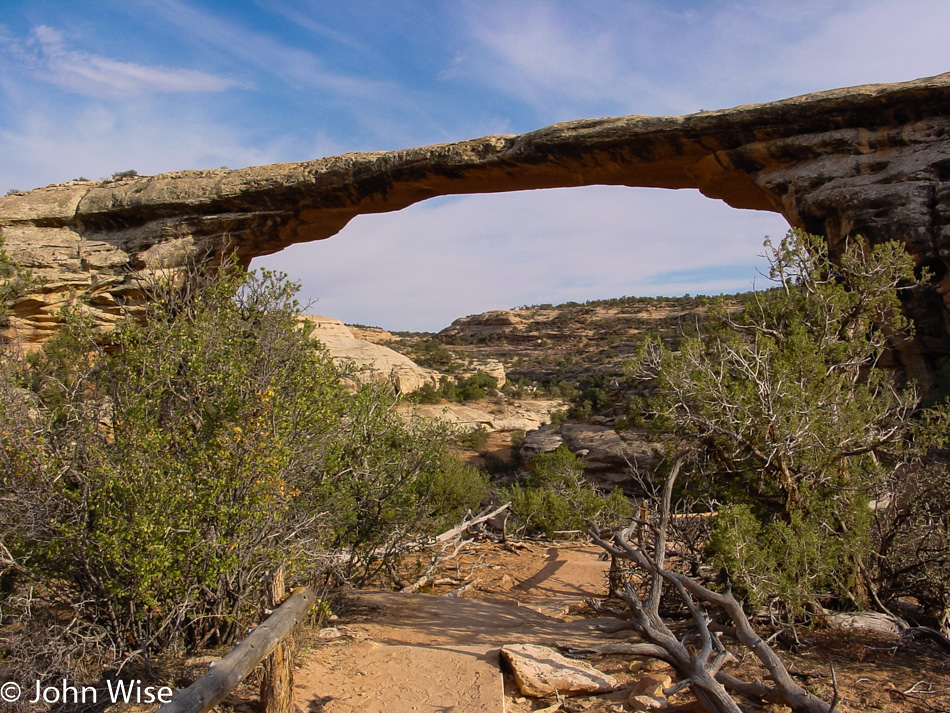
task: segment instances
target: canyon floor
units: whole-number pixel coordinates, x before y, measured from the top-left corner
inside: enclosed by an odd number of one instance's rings
[[[599,656],[585,660],[618,680],[621,686],[612,693],[562,699],[533,699],[521,695],[511,675],[499,665],[498,648],[508,644],[577,645],[636,640],[630,631],[607,635],[596,628],[606,621],[584,600],[604,597],[606,563],[598,559],[598,549],[583,542],[531,542],[502,544],[474,541],[443,573],[445,582],[421,594],[357,590],[340,598],[332,626],[310,634],[301,647],[295,681],[295,704],[302,713],[394,713],[443,712],[526,713],[543,709],[571,713],[619,713],[631,710],[626,687],[637,679],[645,664],[622,656]],[[799,629],[796,651],[781,650],[781,655],[798,682],[827,701],[832,698],[831,667],[833,662],[840,689],[839,713],[874,710],[889,712],[950,711],[950,658],[927,642],[917,642],[898,648],[893,638],[853,630]],[[218,708],[220,712],[250,713],[257,710],[256,692],[249,687],[236,693]],[[727,670],[751,681],[765,675],[748,654]],[[744,711],[787,710],[780,707],[763,708],[749,701],[740,702]],[[465,583],[475,583],[460,597],[448,596]],[[687,693],[675,695],[671,703],[687,703],[692,697]],[[675,674],[661,663],[659,673]]]

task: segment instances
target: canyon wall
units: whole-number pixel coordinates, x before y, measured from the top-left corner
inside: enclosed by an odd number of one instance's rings
[[[737,208],[780,212],[791,225],[828,236],[834,250],[850,235],[861,234],[874,241],[902,240],[919,265],[930,268],[934,283],[907,298],[906,309],[918,324],[918,340],[901,348],[905,364],[914,370],[937,355],[950,352],[950,73],[905,83],[872,85],[833,90],[775,102],[674,117],[627,116],[566,122],[521,135],[490,136],[466,141],[390,152],[348,154],[311,161],[232,170],[187,171],[101,182],[68,182],[0,198],[0,226],[11,258],[32,270],[42,285],[17,303],[6,336],[39,342],[57,328],[60,306],[78,294],[85,309],[104,330],[121,314],[138,312],[142,281],[195,260],[213,263],[230,250],[244,263],[296,243],[323,239],[338,233],[355,215],[393,211],[434,196],[604,184],[640,187],[693,188]]]

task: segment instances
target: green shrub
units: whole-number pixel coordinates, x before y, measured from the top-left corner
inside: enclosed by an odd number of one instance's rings
[[[557,410],[559,411],[552,412],[550,416],[550,425],[556,430],[564,426],[567,420],[568,413],[563,410]]]
[[[489,439],[489,431],[483,426],[479,425],[478,427],[469,431],[463,433],[456,437],[456,442],[463,447],[473,450],[478,450],[485,447]]]
[[[863,597],[857,574],[870,563],[868,492],[877,490],[890,472],[921,458],[929,445],[941,437],[939,427],[911,436],[911,416],[919,401],[913,387],[896,382],[890,372],[875,367],[890,338],[906,338],[911,329],[901,314],[898,289],[914,282],[913,263],[900,244],[891,243],[870,247],[856,239],[835,262],[821,239],[793,230],[778,247],[766,242],[775,288],[759,293],[737,313],[720,303],[713,306],[701,337],[686,337],[675,349],[654,341],[645,343],[631,372],[654,387],[638,405],[658,437],[681,448],[687,443],[694,454],[693,469],[712,489],[701,497],[728,504],[715,520],[712,550],[750,596],[759,601],[778,592],[793,609],[811,597],[831,596],[858,603]]]
[[[585,476],[583,462],[563,445],[554,451],[539,455],[530,462],[528,475],[520,484],[503,490],[505,496],[511,500],[511,512],[518,521],[520,530],[529,535],[543,534],[551,537],[560,531],[583,530],[588,520],[613,523],[632,514],[631,508],[620,490],[613,491],[606,497],[598,493]]]
[[[331,576],[359,581],[378,571],[406,541],[454,522],[485,495],[485,478],[450,454],[447,428],[422,422],[407,423],[396,411],[397,398],[387,385],[369,384],[355,388],[297,317],[296,286],[268,271],[249,275],[226,268],[213,276],[192,275],[180,289],[166,284],[153,285],[146,323],[124,322],[102,342],[78,310],[45,349],[24,362],[4,361],[0,380],[0,497],[19,506],[0,509],[0,539],[11,555],[5,569],[19,580],[3,604],[16,610],[24,588],[46,592],[83,625],[95,629],[102,648],[118,658],[149,653],[180,643],[191,647],[232,641],[256,612],[266,574],[284,564],[292,581]]]
[[[4,239],[0,233],[0,324],[4,324],[9,315],[10,305],[12,301],[26,293],[34,281],[29,271],[15,265],[4,249]]]
[[[427,383],[409,394],[409,398],[412,402],[424,404],[434,404],[439,403],[442,399],[441,391],[431,383]]]
[[[493,377],[480,371],[465,379],[455,380],[444,374],[440,377],[439,386],[435,387],[427,384],[414,392],[410,395],[411,400],[418,403],[438,403],[442,401],[461,402],[480,400],[497,394],[497,380]]]
[[[414,361],[421,366],[447,373],[455,373],[459,367],[455,355],[451,352],[441,343],[435,339],[425,339],[414,343],[409,350]]]
[[[478,400],[497,394],[497,380],[485,372],[479,371],[468,377],[458,385],[456,396],[457,400],[463,402]]]
[[[755,605],[766,605],[771,597],[777,597],[792,611],[802,611],[814,593],[848,592],[858,577],[858,564],[852,553],[868,550],[866,519],[870,514],[866,501],[855,503],[856,512],[865,514],[865,521],[854,527],[852,533],[841,533],[816,525],[834,520],[832,513],[815,506],[807,511],[795,509],[787,521],[775,518],[765,518],[747,503],[722,506],[713,520],[710,550],[713,555],[710,561],[713,566],[726,568],[737,587],[748,594],[750,602]]]
[[[511,398],[519,399],[525,397],[529,392],[530,385],[528,381],[524,376],[515,375],[508,378],[502,388],[502,393]],[[517,366],[522,357],[516,357],[511,366]]]

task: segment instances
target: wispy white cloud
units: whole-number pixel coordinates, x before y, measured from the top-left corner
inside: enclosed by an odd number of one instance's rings
[[[35,27],[29,37],[19,42],[8,37],[1,38],[2,45],[28,72],[42,80],[81,94],[96,96],[125,96],[144,93],[201,92],[217,92],[244,85],[233,79],[191,69],[180,69],[142,65],[137,63],[120,61],[92,53],[70,48],[59,30],[43,25]]]
[[[912,13],[903,0],[849,0],[837,3],[809,0],[794,3],[772,0],[706,3],[698,11],[692,4],[607,2],[581,5],[570,2],[526,2],[508,3],[487,14],[481,3],[471,3],[463,18],[470,41],[455,64],[446,71],[486,85],[534,108],[543,116],[562,118],[598,113],[683,113],[776,99],[807,92],[862,83],[904,81],[950,70],[950,46],[943,37],[950,22],[950,3],[934,0],[915,3]]]
[[[288,102],[297,107],[309,105],[313,108],[307,120],[320,124],[326,116],[334,115],[338,129],[347,133],[352,142],[346,150],[369,150],[394,149],[420,142],[424,127],[437,137],[433,142],[444,140],[429,97],[410,88],[397,77],[368,71],[361,74],[340,69],[336,53],[315,42],[289,42],[277,33],[238,22],[222,12],[217,12],[178,0],[163,0],[148,3],[153,22],[158,21],[163,28],[173,27],[194,46],[211,48],[243,67],[259,74],[259,85],[270,83],[271,87],[261,87],[265,92],[287,97]],[[342,33],[329,30],[300,11],[289,11],[278,6],[278,14],[309,31],[331,36],[333,45],[352,48],[359,43]],[[341,118],[345,116],[349,125],[344,127]]]
[[[357,39],[354,35],[334,30],[325,23],[318,22],[301,9],[299,5],[291,5],[285,2],[279,2],[272,0],[265,2],[258,0],[256,4],[267,11],[277,13],[289,21],[313,34],[314,36],[327,39],[336,44],[364,53],[368,51],[367,44]]]
[[[77,108],[65,123],[44,103],[17,103],[17,122],[15,126],[0,126],[0,142],[4,159],[0,167],[0,187],[24,189],[83,176],[93,179],[108,177],[115,171],[133,169],[144,175],[189,168],[216,168],[223,165],[233,168],[277,162],[295,155],[300,149],[288,145],[288,136],[275,136],[267,143],[255,142],[234,127],[223,126],[197,112],[180,111],[173,122],[168,121],[165,105],[140,96],[137,102],[128,101],[117,107],[105,102],[93,102]]]
[[[167,26],[177,27],[178,31],[239,61],[242,65],[255,68],[301,89],[324,89],[342,97],[357,98],[372,98],[391,88],[385,82],[332,70],[318,53],[282,41],[274,35],[242,25],[213,12],[179,0],[164,0],[148,4],[152,11]]]
[[[444,81],[453,79],[459,76],[463,69],[466,59],[464,54],[457,51],[449,63],[436,73],[436,79],[440,81]]]
[[[469,79],[490,84],[520,102],[526,102],[561,118],[577,107],[587,107],[623,97],[622,106],[628,106],[652,87],[664,95],[668,90],[655,87],[641,63],[629,60],[638,53],[637,38],[628,34],[635,29],[627,23],[599,22],[592,5],[570,7],[564,4],[533,2],[520,2],[496,6],[492,13],[485,13],[479,4],[469,5],[465,21],[475,44],[450,68],[456,76],[464,71]]]
[[[812,84],[823,83],[818,89],[859,84],[904,81],[950,71],[950,45],[946,40],[946,31],[950,24],[950,4],[942,0],[921,0],[911,6],[901,0],[879,0],[872,2],[825,3],[812,0],[807,4],[822,10],[818,20],[801,25],[794,41],[775,42],[770,49],[769,61],[763,63],[760,79],[764,82],[787,82],[789,76],[805,76]],[[786,3],[784,12],[793,17],[798,8]]]

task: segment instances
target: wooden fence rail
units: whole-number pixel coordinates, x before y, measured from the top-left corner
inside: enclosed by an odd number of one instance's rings
[[[282,604],[229,653],[214,665],[208,673],[180,692],[171,700],[160,708],[156,713],[205,713],[221,701],[258,665],[287,639],[300,619],[309,611],[316,601],[314,593],[306,588],[299,588],[292,591],[288,599]],[[292,686],[292,657],[282,657],[281,665],[287,670],[279,694],[289,699]]]

